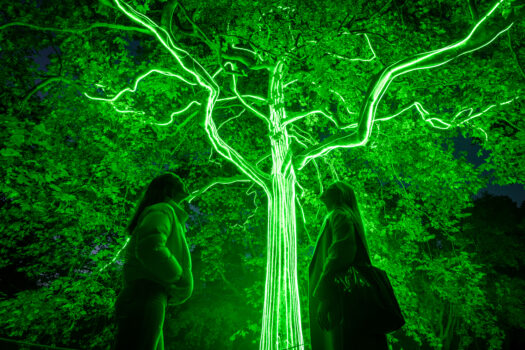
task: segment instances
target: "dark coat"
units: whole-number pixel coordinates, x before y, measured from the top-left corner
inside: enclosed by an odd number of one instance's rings
[[[334,281],[335,275],[346,271],[352,264],[365,263],[371,264],[368,253],[363,242],[362,233],[358,228],[352,213],[341,209],[336,209],[328,214],[325,218],[309,268],[309,303],[310,329],[312,350],[351,349],[388,349],[385,334],[378,335],[366,333],[366,330],[359,329],[347,312],[348,308],[343,297],[342,288],[336,285]],[[322,299],[328,299],[335,301],[335,305],[343,311],[343,322],[329,331],[322,330],[318,323],[317,311],[319,304]]]
[[[193,282],[191,258],[185,236],[185,222],[188,217],[187,213],[173,201],[154,204],[145,208],[139,218],[138,223],[126,248],[125,262],[123,270],[124,286],[135,280],[145,278],[153,281],[163,286],[170,295],[169,305],[181,304],[191,296],[193,289]],[[180,272],[180,266],[182,270],[182,276]]]

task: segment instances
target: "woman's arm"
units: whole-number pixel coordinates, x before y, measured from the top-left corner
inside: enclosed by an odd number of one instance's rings
[[[182,267],[166,246],[166,243],[172,227],[169,216],[167,207],[166,212],[163,210],[153,210],[142,219],[134,233],[137,235],[136,256],[148,272],[155,278],[167,284],[176,283],[182,275]]]
[[[343,271],[349,267],[353,263],[356,253],[356,242],[353,222],[349,216],[338,210],[335,210],[329,222],[332,236],[332,242],[328,250],[328,253],[323,268],[319,282],[314,291],[314,297],[322,299],[328,298],[332,294],[332,290],[335,286],[333,281],[336,273]]]

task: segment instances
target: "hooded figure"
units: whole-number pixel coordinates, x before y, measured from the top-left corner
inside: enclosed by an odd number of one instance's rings
[[[335,284],[335,276],[347,271],[350,266],[356,264],[370,264],[367,242],[364,233],[364,229],[354,192],[346,183],[336,182],[325,191],[321,198],[328,210],[321,229],[309,268],[309,306],[311,341],[312,350],[346,350],[357,349],[362,350],[389,349],[385,334],[372,334],[370,330],[364,329],[354,320],[348,310],[358,308],[360,305],[346,305],[348,299],[344,297],[342,286]]]
[[[115,306],[117,325],[116,349],[163,350],[164,346],[162,331],[166,306],[182,304],[191,296],[193,289],[193,278],[191,268],[191,258],[185,236],[185,225],[188,215],[179,205],[188,195],[180,178],[172,173],[166,173],[152,180],[146,191],[128,228],[131,238],[125,252],[125,261],[123,269],[123,287],[117,298]]]

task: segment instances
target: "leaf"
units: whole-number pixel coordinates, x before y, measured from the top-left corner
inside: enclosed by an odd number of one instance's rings
[[[9,148],[5,148],[1,150],[0,151],[0,155],[4,157],[17,157],[21,156],[20,152],[16,150]]]
[[[62,192],[62,189],[59,187],[53,184],[49,184],[49,187],[58,192]]]

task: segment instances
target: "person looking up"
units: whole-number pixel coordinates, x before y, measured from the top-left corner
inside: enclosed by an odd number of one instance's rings
[[[168,172],[153,179],[147,187],[127,228],[131,236],[125,251],[125,260],[123,268],[123,284],[115,304],[115,312],[117,323],[117,332],[115,343],[115,350],[164,350],[163,328],[166,306],[183,304],[191,296],[193,289],[193,282],[191,258],[185,235],[185,225],[188,215],[181,206],[189,194],[179,176],[172,172]]]

